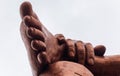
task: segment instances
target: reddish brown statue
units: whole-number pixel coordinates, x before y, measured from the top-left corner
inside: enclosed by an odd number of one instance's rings
[[[21,27],[20,29],[22,38],[25,44],[28,54],[30,62],[32,68],[33,76],[120,76],[120,56],[112,56],[106,57],[108,56],[103,56],[105,52],[106,48],[102,45],[99,45],[95,47],[93,47],[91,43],[85,43],[81,41],[78,41],[69,39],[65,39],[65,38],[62,34],[58,34],[54,36],[47,30],[39,20],[36,14],[33,12],[31,4],[29,2],[25,2],[21,5],[20,9],[21,19],[22,17]]]

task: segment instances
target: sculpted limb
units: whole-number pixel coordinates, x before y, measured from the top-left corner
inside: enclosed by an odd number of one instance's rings
[[[95,61],[93,66],[90,66],[86,65],[87,68],[96,76],[119,76],[120,74],[120,55],[116,55],[112,56],[106,56],[100,57],[96,56],[94,61]]]
[[[99,45],[93,48],[92,44],[88,43],[85,43],[85,45],[82,41],[78,41],[75,43],[76,47],[75,46],[76,50],[77,54],[76,53],[78,60],[77,58],[77,62],[84,65],[96,76],[119,76],[120,74],[120,69],[119,71],[120,67],[120,55],[110,56],[103,56],[105,52],[106,48],[102,45]],[[92,58],[93,60],[90,59]]]
[[[73,49],[73,51],[74,54],[70,54],[68,53],[69,56],[70,55],[68,58],[69,58],[69,57],[74,59],[73,57],[75,56],[75,60],[78,62],[79,63],[84,65],[96,76],[119,76],[120,74],[120,69],[119,71],[120,67],[120,55],[110,56],[104,56],[104,54],[106,50],[105,46],[101,45],[98,45],[93,48],[92,44],[88,43],[84,43],[81,41],[77,41],[69,39],[66,41],[70,41],[68,42],[67,43],[67,44],[69,48],[68,49],[67,48],[68,52],[70,52],[69,49],[71,46],[71,44],[73,48],[71,50],[74,48],[75,50],[76,48],[75,52]],[[94,61],[89,60],[91,59],[92,57]],[[76,53],[76,56],[75,55],[73,55]],[[77,61],[76,58],[76,57],[77,55]],[[95,64],[90,64],[93,63]]]
[[[79,41],[74,40],[70,39],[67,39],[66,42],[66,47],[67,53],[64,54],[68,56],[64,57],[67,59],[65,60],[68,60],[76,62],[84,65],[88,64],[89,65],[94,65],[94,57],[97,56],[103,57],[104,54],[106,50],[105,46],[101,45],[97,45],[96,47],[93,47],[91,43],[84,43],[84,42],[79,40]]]
[[[80,57],[79,51],[81,51],[80,47],[81,49],[80,42],[79,44],[80,45],[75,47],[80,49],[76,49],[76,50],[78,54],[77,53],[78,59],[78,64],[80,59],[81,60],[82,59],[84,64],[85,64],[85,65],[94,75],[95,76],[119,76],[120,74],[120,55],[108,56],[103,56],[105,52],[106,49],[105,46],[101,45],[99,45],[93,48],[91,44],[89,43],[85,44],[84,48],[85,46],[86,50],[86,53],[82,56],[84,57]],[[78,45],[78,44],[77,42],[76,45]],[[92,58],[93,60],[90,59]],[[84,63],[85,61],[86,63]]]
[[[119,76],[120,74],[120,55],[108,56],[104,56],[104,54],[106,50],[105,46],[101,45],[98,45],[93,48],[92,44],[88,43],[84,43],[81,41],[77,41],[74,43],[75,47],[77,54],[76,52],[77,59],[77,63],[79,63],[85,65],[94,75],[95,76]]]
[[[28,51],[28,54],[32,68],[34,76],[38,76],[40,72],[41,73],[44,69],[46,66],[47,68],[47,65],[56,61],[60,59],[62,54],[63,48],[64,48],[62,44],[60,46],[58,43],[56,38],[46,29],[38,19],[38,18],[33,11],[32,8],[31,4],[29,2],[25,2],[21,5],[20,9],[22,21],[20,31],[21,31],[21,35],[26,47]]]
[[[60,38],[57,38],[50,33],[42,24],[38,19],[38,18],[34,12],[33,12],[31,4],[29,2],[25,2],[21,5],[20,10],[22,20],[20,29],[21,35],[26,47],[28,54],[30,62],[32,68],[33,76],[47,76],[45,75],[52,76],[65,76],[69,73],[65,73],[67,72],[71,72],[71,76],[78,76],[77,74],[84,76],[93,76],[91,72],[86,68],[84,66],[80,65],[70,62],[65,62],[61,61],[57,62],[56,61],[63,59],[62,56],[63,56],[64,46],[64,40]],[[75,69],[72,68],[68,70],[69,66],[73,66],[77,68]],[[56,72],[56,71],[61,71],[57,73]],[[57,66],[57,65],[59,65],[58,69]],[[52,67],[55,66],[57,67]],[[64,73],[63,70],[65,71]],[[78,68],[79,67],[81,68]],[[71,71],[72,70],[74,71]]]
[[[76,55],[72,54],[72,56],[76,56],[74,58],[72,57],[75,62],[85,65],[94,75],[95,76],[119,76],[120,74],[120,55],[108,56],[103,56],[105,52],[106,49],[105,46],[101,45],[97,45],[97,46],[93,48],[92,44],[90,43],[84,43],[81,41],[77,41],[69,39],[69,40],[73,41],[73,43],[71,42],[72,44],[71,45],[75,47],[73,48],[76,49],[75,52],[72,53],[76,53]],[[68,42],[69,44],[67,44],[70,48],[70,43]],[[69,52],[69,49],[68,50]],[[71,57],[71,54],[70,55]]]
[[[49,76],[67,76],[65,75],[69,73],[64,72],[63,74],[62,70],[59,67],[65,67],[63,69],[65,69],[64,71],[68,71],[71,75],[71,76],[75,76],[76,75],[72,74],[77,72],[77,74],[85,76],[92,76],[92,75],[89,70],[82,66],[81,68],[76,68],[79,66],[79,67],[82,65],[78,65],[76,64],[67,62],[59,61],[60,60],[68,58],[68,60],[77,62],[83,64],[85,64],[86,67],[90,69],[95,76],[99,75],[103,75],[104,76],[104,72],[106,76],[108,75],[115,76],[113,75],[118,76],[119,74],[119,70],[120,68],[115,66],[118,65],[119,67],[119,58],[120,56],[106,57],[103,56],[103,55],[105,51],[105,47],[103,50],[103,46],[98,46],[94,48],[93,47],[90,43],[84,44],[80,41],[76,42],[74,47],[73,45],[74,45],[70,39],[66,40],[67,43],[65,43],[66,44],[68,45],[67,48],[64,47],[64,42],[65,42],[64,37],[61,37],[57,38],[57,37],[52,35],[41,23],[35,13],[33,12],[31,4],[27,2],[26,2],[21,5],[21,10],[20,8],[21,13],[21,17],[23,21],[22,20],[21,27],[21,32],[22,38],[28,51],[29,58],[31,63],[33,74],[35,76],[42,76],[40,75],[46,76],[46,74]],[[69,66],[73,66],[74,64],[75,69],[77,69],[76,72],[73,68],[72,72],[70,70],[66,70]],[[113,70],[107,70],[103,68],[106,67],[111,67],[106,69],[112,69],[113,67]],[[97,67],[100,67],[100,69],[103,69],[103,71],[99,70],[98,69]],[[59,66],[58,68],[51,66],[57,66],[55,65],[59,65]],[[59,73],[55,73],[57,72],[53,70],[61,71]],[[82,73],[77,71],[77,70],[82,71]],[[67,50],[67,53],[65,52],[63,51]],[[53,69],[52,72],[49,70]],[[71,45],[68,44],[72,44],[72,47]],[[98,56],[94,56],[96,55],[98,55]],[[63,66],[65,66],[66,63],[66,67]],[[66,56],[65,58],[63,57]],[[90,59],[92,58],[93,60]],[[55,62],[58,61],[60,62]],[[95,51],[95,55],[94,54]],[[65,55],[67,54],[67,56]],[[94,63],[93,61],[94,59]],[[92,67],[91,65],[92,63]],[[64,53],[66,54],[63,54]],[[112,71],[114,72],[111,72]],[[83,75],[84,74],[86,75]]]
[[[94,47],[93,47],[91,43],[83,43],[85,42],[78,40],[80,41],[69,39],[65,39],[63,35],[61,34],[56,34],[55,36],[58,40],[59,43],[62,44],[60,43],[65,43],[65,52],[64,52],[62,57],[65,58],[62,60],[72,61],[77,62],[84,65],[85,64],[93,65],[94,63],[94,57],[97,56],[103,56],[106,50],[105,46],[103,45],[98,45]]]

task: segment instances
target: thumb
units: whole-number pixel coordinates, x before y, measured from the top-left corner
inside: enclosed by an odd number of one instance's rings
[[[94,47],[94,51],[96,56],[104,56],[105,50],[106,52],[106,47],[103,45],[96,45],[98,46]]]

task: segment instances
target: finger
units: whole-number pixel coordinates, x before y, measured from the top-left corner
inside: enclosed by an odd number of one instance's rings
[[[76,49],[78,58],[78,63],[83,64],[84,66],[85,60],[85,49],[84,45],[82,41],[77,41],[75,45],[76,45]]]
[[[71,58],[74,58],[75,56],[75,52],[76,54],[75,49],[75,45],[73,40],[69,39],[67,39],[66,42],[68,52],[68,56]]]
[[[55,37],[58,41],[58,42],[60,45],[64,43],[65,43],[65,37],[61,34],[56,34]]]
[[[36,51],[45,51],[46,50],[46,46],[45,43],[41,42],[43,41],[36,40],[32,40],[31,45],[32,49]]]
[[[87,55],[86,57],[86,61],[89,65],[93,65],[94,63],[94,51],[93,47],[91,43],[86,43],[85,45],[86,51],[86,55]]]
[[[39,21],[33,17],[31,16],[25,16],[23,20],[23,22],[24,22],[26,26],[31,27],[38,28],[36,29],[42,30],[42,24],[39,22],[41,21]]]
[[[106,50],[106,47],[103,45],[99,45],[95,47],[94,50],[96,56],[103,56]]]
[[[40,40],[44,42],[45,41],[43,32],[42,32],[39,30],[32,27],[31,27],[27,29],[26,32],[27,36],[32,39],[36,39]]]

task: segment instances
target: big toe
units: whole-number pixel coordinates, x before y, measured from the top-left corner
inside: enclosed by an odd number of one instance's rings
[[[36,14],[35,14],[32,8],[32,7],[31,3],[26,1],[27,2],[23,2],[20,7],[20,14],[22,19],[25,17],[23,16],[27,16],[27,15],[35,17],[37,20],[38,18]]]
[[[27,15],[32,15],[33,13],[32,6],[30,2],[25,2],[21,4],[20,9],[21,18],[22,18]]]

